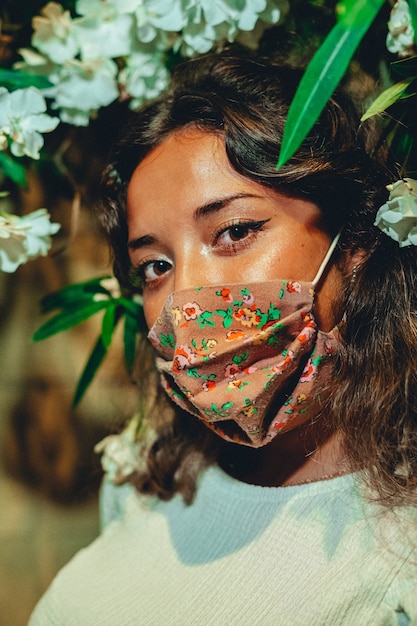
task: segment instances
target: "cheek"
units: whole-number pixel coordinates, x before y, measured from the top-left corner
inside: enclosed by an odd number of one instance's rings
[[[164,297],[160,297],[153,295],[144,294],[143,299],[143,308],[146,322],[149,330],[151,328],[161,314],[165,299]]]
[[[334,326],[340,322],[343,314],[341,305],[343,290],[343,279],[340,271],[336,266],[332,266],[325,277],[322,284],[318,289],[315,302],[314,311],[319,328],[328,333]]]

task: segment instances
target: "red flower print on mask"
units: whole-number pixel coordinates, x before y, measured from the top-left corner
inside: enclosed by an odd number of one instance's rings
[[[226,302],[227,303],[232,303],[233,301],[233,297],[229,288],[224,288],[219,291],[215,293],[220,296],[221,296],[222,300]]]
[[[231,380],[235,379],[237,375],[241,373],[241,371],[240,367],[235,364],[230,364],[225,367],[225,378],[230,378]]]
[[[287,286],[287,291],[290,293],[298,293],[301,291],[301,287],[299,283],[294,281],[288,281]]]
[[[300,382],[309,382],[313,379],[317,372],[318,367],[316,363],[310,358],[307,363],[300,378]]]
[[[231,330],[226,333],[226,341],[235,341],[246,338],[246,334],[241,330]]]
[[[292,350],[288,350],[287,354],[286,355],[283,359],[283,360],[278,363],[270,368],[271,373],[279,374],[280,373],[286,369],[293,362],[295,358],[295,354]]]
[[[187,368],[191,364],[195,362],[196,356],[194,352],[186,345],[179,346],[175,351],[174,357],[172,365],[172,371],[176,373]]]
[[[204,381],[202,385],[204,391],[208,391],[207,392],[212,390],[215,389],[216,385],[214,381],[210,380],[206,381]]]
[[[190,302],[183,305],[182,309],[184,317],[188,321],[197,319],[202,313],[203,312],[199,305],[195,302]]]

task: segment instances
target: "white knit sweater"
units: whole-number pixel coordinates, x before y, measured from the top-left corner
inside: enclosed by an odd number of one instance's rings
[[[109,523],[100,537],[90,546],[76,555],[58,575],[32,615],[29,626],[209,626],[307,626],[367,626],[417,624],[417,511],[386,512],[362,500],[358,479],[352,475],[295,487],[269,488],[250,485],[234,480],[217,468],[209,468],[201,477],[196,498],[191,506],[185,505],[179,496],[166,503],[139,496],[129,487],[105,486],[103,503],[106,521],[117,516],[121,500],[124,517]]]

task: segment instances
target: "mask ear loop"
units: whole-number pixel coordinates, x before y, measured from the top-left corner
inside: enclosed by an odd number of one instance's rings
[[[319,282],[320,281],[329,261],[335,249],[341,235],[341,231],[339,231],[333,240],[314,278],[312,282],[313,287],[316,287]]]

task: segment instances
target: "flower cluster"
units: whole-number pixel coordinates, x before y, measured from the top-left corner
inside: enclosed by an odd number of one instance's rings
[[[51,235],[59,231],[60,225],[56,223],[51,223],[49,213],[44,209],[40,209],[22,217],[5,213],[0,213],[0,270],[10,273],[15,271],[19,265],[39,256],[45,256],[48,252],[51,245]]]
[[[257,24],[277,24],[287,4],[286,0],[78,0],[75,5],[77,15],[73,16],[58,3],[50,1],[33,20],[32,47],[19,50],[24,60],[15,66],[27,72],[47,77],[52,85],[43,92],[51,99],[53,108],[58,110],[61,120],[73,125],[86,126],[94,112],[121,96],[130,98],[134,106],[159,94],[168,83],[167,55],[172,52],[188,56],[207,51],[217,42],[224,40],[233,41],[241,31],[252,31]]]
[[[0,86],[0,150],[10,149],[12,154],[19,157],[25,155],[38,160],[40,150],[43,146],[44,141],[41,133],[49,132],[55,129],[60,121],[46,114],[46,100],[36,88],[19,89],[9,93],[6,88]]]

